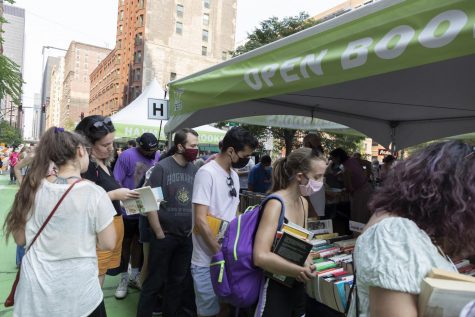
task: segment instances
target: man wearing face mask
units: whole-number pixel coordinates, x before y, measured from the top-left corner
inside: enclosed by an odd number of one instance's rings
[[[226,305],[220,305],[218,298],[215,294],[211,283],[209,266],[211,261],[211,256],[217,252],[220,247],[215,235],[213,235],[207,220],[207,214],[223,220],[230,221],[235,218],[239,200],[239,179],[237,173],[232,169],[238,169],[247,165],[251,155],[258,144],[257,139],[246,130],[241,127],[234,127],[228,131],[223,139],[220,153],[211,161],[200,168],[196,175],[193,190],[193,249],[191,271],[193,278],[195,293],[195,298],[198,316],[226,316]]]
[[[193,245],[190,234],[192,227],[191,217],[192,213],[192,197],[194,180],[197,169],[193,163],[198,154],[198,133],[191,129],[185,128],[175,132],[173,148],[169,151],[172,155],[162,160],[153,167],[150,177],[144,185],[153,187],[161,187],[166,203],[160,205],[160,211],[147,213],[147,217],[150,224],[150,242],[148,260],[148,274],[143,283],[137,310],[137,316],[152,316],[158,294],[163,293],[163,316],[176,316],[180,306],[184,289],[183,284],[189,271]]]
[[[271,165],[272,161],[270,155],[263,155],[259,163],[254,166],[251,170],[249,174],[248,183],[248,190],[254,192],[263,194],[267,193],[271,185],[272,181],[272,169]]]
[[[150,133],[143,133],[137,140],[138,146],[127,149],[118,157],[113,171],[114,177],[121,186],[130,189],[134,189],[138,187],[138,183],[148,169],[154,165],[158,160],[160,155],[158,151],[158,141],[154,134]],[[124,229],[124,237],[122,245],[121,264],[118,271],[122,274],[121,280],[116,290],[115,295],[116,299],[122,299],[126,297],[128,292],[128,287],[140,288],[139,275],[139,269],[141,264],[142,252],[142,247],[139,242],[139,215],[127,215],[123,213]],[[128,268],[130,258],[131,271],[129,277]]]

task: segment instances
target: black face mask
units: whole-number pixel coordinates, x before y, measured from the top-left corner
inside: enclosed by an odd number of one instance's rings
[[[236,156],[238,156],[238,161],[236,162],[232,162],[232,167],[236,169],[240,169],[245,167],[248,163],[250,159],[249,157],[245,158],[243,158],[239,157],[239,156],[235,150]],[[231,160],[232,161],[232,157]]]

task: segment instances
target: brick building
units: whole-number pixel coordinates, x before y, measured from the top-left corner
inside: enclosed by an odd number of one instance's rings
[[[100,82],[100,77],[91,77],[91,96],[102,96],[100,101],[91,98],[90,113],[109,115],[132,102],[154,78],[158,81],[159,85],[165,89],[167,84],[172,80],[183,77],[214,65],[229,58],[229,52],[234,49],[236,16],[237,5],[235,0],[159,0],[155,1],[145,0],[119,0],[118,7],[117,32],[115,53],[116,73],[116,89],[120,96],[116,96],[112,93],[104,93],[111,84],[107,81]],[[113,73],[109,68],[108,63],[101,64],[94,72],[95,76],[100,73]],[[106,103],[113,106],[106,107]]]

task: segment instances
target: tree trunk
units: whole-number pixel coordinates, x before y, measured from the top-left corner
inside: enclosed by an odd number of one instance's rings
[[[295,135],[295,131],[294,130],[286,129],[284,131],[284,139],[286,151],[286,156],[287,156],[292,152],[293,148],[293,143]]]

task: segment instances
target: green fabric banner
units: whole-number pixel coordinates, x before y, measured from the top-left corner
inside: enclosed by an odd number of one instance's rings
[[[325,23],[253,52],[247,54],[204,72],[173,82],[170,86],[170,112],[172,117],[191,113],[197,110],[248,100],[262,98],[345,82],[459,57],[475,53],[475,5],[473,0],[418,0],[396,1],[380,1],[366,7]],[[334,21],[336,26],[330,27]]]

